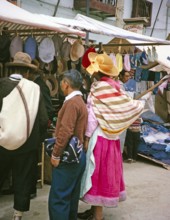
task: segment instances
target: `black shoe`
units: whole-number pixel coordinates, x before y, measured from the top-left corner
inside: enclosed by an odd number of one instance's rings
[[[81,213],[78,213],[77,216],[79,219],[87,219],[93,216],[93,212],[92,209],[88,209],[90,210],[87,210]]]

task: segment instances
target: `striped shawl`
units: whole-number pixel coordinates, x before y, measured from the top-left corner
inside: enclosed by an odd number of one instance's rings
[[[93,83],[91,89],[90,94],[92,101],[93,110],[101,128],[106,135],[111,138],[115,137],[115,136],[119,135],[133,123],[139,116],[142,112],[143,108],[144,107],[142,102],[137,100],[134,100],[131,98],[122,90],[120,88],[113,80],[110,79],[103,81],[98,81]],[[112,83],[108,82],[110,81],[114,82]]]

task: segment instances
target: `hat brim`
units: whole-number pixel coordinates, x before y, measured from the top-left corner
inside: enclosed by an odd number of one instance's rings
[[[89,60],[91,64],[86,68],[87,72],[91,75],[92,75],[96,72],[100,72],[108,76],[115,76],[115,77],[119,75],[119,71],[118,70],[114,65],[114,63],[111,68],[108,68],[106,63],[106,65],[104,65],[102,66],[106,68],[101,69],[99,65],[96,64],[96,58],[99,54],[98,53],[90,52],[88,55]]]
[[[50,91],[50,95],[53,97],[58,93],[58,89],[59,89],[58,85],[58,81],[55,77],[51,75],[52,76],[46,76],[45,75],[44,80]]]
[[[33,69],[37,69],[39,68],[35,65],[31,64],[20,63],[11,62],[4,64],[8,67],[15,67],[13,66],[20,67],[27,67]]]
[[[70,55],[71,61],[76,61],[80,59],[84,54],[84,50],[85,50],[83,45],[79,44],[78,43],[78,49],[76,49],[78,52],[78,54],[77,52],[75,57],[74,52],[74,51],[76,47],[77,45],[73,44],[70,50]]]

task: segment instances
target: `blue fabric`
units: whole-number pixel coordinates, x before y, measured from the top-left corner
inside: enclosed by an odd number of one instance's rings
[[[161,73],[159,72],[155,72],[155,77],[154,84],[158,83],[160,81],[161,77]],[[159,89],[158,88],[157,86],[153,91],[154,94],[157,94]]]
[[[145,51],[143,51],[141,55],[140,60],[142,65],[148,65],[148,60],[147,55]]]
[[[162,125],[154,124],[147,122],[143,122],[142,125],[142,130],[144,127],[144,130],[146,126],[147,128],[147,132],[146,130],[144,131],[146,136],[152,129],[153,128],[157,130],[157,133],[159,131],[163,133],[169,133],[170,131],[170,130],[163,126]],[[143,130],[142,131],[143,133]],[[156,131],[155,132],[156,134]]]
[[[154,143],[154,144],[151,145],[151,148],[154,150],[161,151],[165,151],[166,145]]]
[[[143,81],[148,81],[149,73],[149,71],[145,69],[142,70],[141,79]]]
[[[50,220],[77,220],[77,216],[78,206],[80,191],[80,187],[82,175],[85,169],[86,159],[85,153],[83,151],[79,164],[75,163],[70,164],[62,162],[61,162],[57,168],[53,168],[52,175],[52,180],[48,203],[49,213]]]
[[[162,151],[157,151],[159,152],[152,153],[152,155],[154,158],[159,160],[164,159],[170,159],[170,154],[167,153]]]
[[[130,57],[130,61],[131,69],[135,69],[136,68],[135,63],[135,56],[131,54]]]
[[[170,143],[170,137],[165,139],[165,143]]]
[[[170,145],[169,145],[165,148],[165,152],[170,152]]]
[[[141,78],[142,68],[137,67],[135,73],[135,78],[136,82],[140,82],[141,80]]]
[[[160,123],[164,123],[164,121],[157,115],[151,111],[149,111],[151,110],[147,111],[141,114],[142,119],[145,121],[147,120]]]
[[[24,52],[28,54],[29,54],[32,59],[32,60],[36,58],[37,47],[37,43],[34,37],[30,36],[28,36],[28,37],[25,41],[24,48]]]
[[[124,84],[125,90],[128,91],[136,91],[136,81],[134,79],[130,79],[125,83]]]

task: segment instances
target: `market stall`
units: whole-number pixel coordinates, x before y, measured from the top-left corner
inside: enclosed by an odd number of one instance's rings
[[[76,68],[79,70],[83,71],[81,60],[85,52],[85,48],[89,47],[89,45],[85,45],[85,41],[81,39],[86,36],[86,32],[109,36],[124,39],[121,41],[109,43],[111,45],[102,45],[102,43],[97,45],[93,43],[92,47],[93,47],[98,51],[104,48],[104,46],[115,48],[115,47],[123,49],[124,46],[144,46],[155,46],[158,56],[156,60],[156,64],[160,62],[163,66],[170,67],[168,54],[162,55],[162,51],[165,46],[169,48],[170,43],[169,41],[146,36],[130,32],[108,24],[96,20],[82,15],[78,14],[75,19],[67,19],[55,17],[52,17],[45,15],[34,14],[22,9],[3,0],[0,0],[1,7],[0,8],[0,25],[3,38],[2,41],[8,37],[9,41],[5,40],[6,46],[2,48],[3,42],[0,46],[0,50],[4,52],[8,50],[8,54],[4,57],[1,58],[1,69],[0,76],[8,75],[5,68],[5,63],[9,61],[12,58],[10,48],[12,42],[16,42],[24,46],[28,39],[34,39],[35,46],[38,47],[38,54],[34,47],[34,54],[33,58],[38,59],[41,68],[45,74],[45,80],[50,89],[53,103],[58,111],[60,103],[58,101],[64,97],[60,96],[58,81],[64,70],[72,68]],[[49,175],[51,167],[46,172],[45,176]],[[50,176],[48,176],[46,180],[50,182]],[[45,53],[50,50],[50,55]],[[31,43],[31,47],[33,47],[33,43]],[[88,78],[86,82],[88,85]],[[133,43],[129,42],[133,40]],[[44,52],[46,56],[44,57]],[[24,48],[28,48],[28,46]]]

